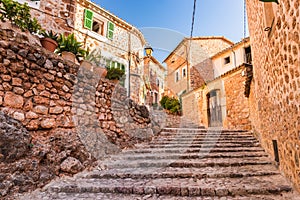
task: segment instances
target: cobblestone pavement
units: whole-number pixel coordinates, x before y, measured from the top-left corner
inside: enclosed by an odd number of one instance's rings
[[[53,181],[42,189],[15,198],[27,200],[32,199],[48,200],[53,199],[64,199],[68,200],[83,199],[124,200],[140,200],[144,199],[155,200],[198,200],[255,199],[277,199],[296,200],[300,198],[292,188],[290,183],[280,174],[275,165],[261,147],[251,133],[239,131],[210,131],[202,129],[184,129],[170,128],[164,130],[150,142],[137,145],[135,149],[124,150],[119,154],[100,162],[99,166],[91,171],[85,171],[71,178],[64,178]]]

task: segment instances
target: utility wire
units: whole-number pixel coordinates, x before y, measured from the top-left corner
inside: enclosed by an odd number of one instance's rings
[[[246,36],[246,0],[244,0],[244,20],[243,24],[244,22],[244,26],[243,29],[244,27],[243,33],[244,31],[244,35],[243,36],[245,40]]]
[[[190,37],[191,39],[193,35],[194,25],[195,18],[196,6],[196,0],[194,0],[193,13],[192,19],[191,32]]]
[[[194,27],[195,18],[196,6],[196,0],[194,0],[193,10],[192,19],[191,29],[190,38],[190,39],[186,41],[189,43],[186,50],[187,52],[186,56],[187,66],[187,91],[190,91],[190,66],[188,65],[192,64],[190,62],[191,56],[190,58],[190,53],[192,40]]]

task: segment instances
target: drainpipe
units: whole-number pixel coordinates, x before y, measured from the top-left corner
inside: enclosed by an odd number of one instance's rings
[[[232,48],[231,52],[232,50],[234,57],[234,68],[236,68],[236,54],[234,50]]]
[[[131,31],[129,31],[128,34],[128,68],[127,72],[128,70],[127,77],[128,83],[127,88],[128,86],[127,95],[129,98],[131,94],[131,85],[130,80],[131,76],[130,78],[131,68],[130,70],[131,64]]]

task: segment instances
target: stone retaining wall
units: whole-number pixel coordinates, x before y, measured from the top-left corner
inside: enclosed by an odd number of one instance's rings
[[[20,43],[4,39],[0,43],[0,58],[1,62],[0,67],[0,95],[0,107],[3,111],[21,122],[29,131],[59,128],[75,128],[79,124],[75,117],[79,117],[82,122],[85,118],[80,116],[89,116],[94,112],[97,116],[97,122],[102,129],[111,138],[112,142],[116,142],[117,138],[122,138],[122,135],[130,129],[143,128],[150,133],[151,131],[147,128],[151,128],[150,121],[149,112],[146,107],[136,105],[133,101],[126,97],[126,90],[116,83],[103,78],[100,80],[100,68],[91,68],[87,69],[75,64],[64,60],[55,54],[48,52],[41,47],[35,47]],[[121,116],[131,118],[122,124]],[[5,36],[3,29],[0,34]]]
[[[100,68],[85,68],[63,59],[58,55],[51,53],[40,47],[38,39],[27,33],[17,30],[0,29],[0,110],[4,115],[20,122],[20,126],[26,128],[31,138],[25,145],[28,152],[21,157],[13,159],[9,164],[1,163],[0,168],[1,174],[0,197],[15,192],[23,192],[42,186],[52,179],[62,174],[73,174],[93,165],[95,158],[100,159],[123,148],[131,147],[136,143],[150,139],[153,134],[149,111],[144,107],[136,104],[126,96],[126,91],[116,83],[100,77]],[[4,157],[3,151],[11,151],[0,144],[0,158]],[[0,128],[1,134],[5,134],[7,129]],[[15,141],[19,140],[18,135],[15,135]],[[19,170],[20,162],[24,164]]]

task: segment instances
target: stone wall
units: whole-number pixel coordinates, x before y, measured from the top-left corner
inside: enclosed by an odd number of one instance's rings
[[[31,9],[31,13],[33,17],[36,17],[44,29],[49,30],[51,30],[57,33],[63,33],[67,32],[68,33],[72,32],[74,25],[75,9],[75,0],[41,0],[40,3],[40,8],[38,9]]]
[[[300,127],[300,60],[299,54],[300,52],[300,45],[299,27],[300,25],[299,0],[281,0],[278,4],[274,3],[270,3],[273,8],[274,20],[273,26],[271,31],[263,31],[266,27],[265,21],[264,8],[266,4],[258,1],[247,0],[247,10],[251,44],[253,55],[254,84],[253,91],[254,93],[250,95],[251,101],[250,111],[253,128],[261,141],[264,148],[274,157],[274,153],[272,140],[276,140],[278,144],[280,168],[293,182],[298,190],[300,189],[300,151],[299,147]],[[272,21],[272,16],[267,16]]]
[[[8,164],[0,164],[1,173],[7,173],[0,176],[2,182],[8,184],[0,186],[1,196],[15,192],[22,192],[42,186],[52,179],[62,174],[74,174],[92,165],[96,158],[101,159],[126,147],[131,147],[136,143],[150,139],[153,134],[149,112],[145,106],[139,106],[127,97],[126,90],[116,83],[100,77],[102,70],[98,67],[86,68],[65,60],[59,56],[48,51],[39,46],[38,41],[35,37],[27,33],[21,32],[17,29],[13,30],[0,29],[0,110],[7,116],[20,122],[20,126],[26,128],[31,138],[29,145],[33,149],[27,149],[28,153]],[[21,169],[26,172],[21,177],[18,166],[20,162],[24,163]],[[5,148],[1,146],[1,156]],[[6,133],[1,128],[1,134]],[[19,135],[15,135],[17,141]]]
[[[105,131],[112,131],[118,134],[126,132],[121,125],[117,125],[118,113],[113,113],[114,104],[111,101],[119,101],[123,108],[120,112],[124,113],[125,108],[130,111],[130,115],[133,119],[131,122],[146,128],[150,124],[149,115],[146,110],[140,112],[143,108],[138,106],[127,98],[125,89],[119,86],[115,89],[116,83],[104,79],[100,79],[102,69],[98,67],[87,69],[73,63],[64,60],[57,55],[49,52],[40,47],[33,48],[28,45],[10,41],[6,30],[1,30],[2,39],[1,44],[1,64],[0,89],[1,95],[0,100],[0,105],[2,109],[11,116],[20,121],[29,130],[35,130],[59,128],[74,128],[79,122],[73,123],[74,116],[88,115],[93,112],[100,116],[99,118],[101,126]]]
[[[200,114],[201,116],[201,110],[198,109],[198,104],[200,95],[199,92],[193,91],[187,94],[182,97],[182,115],[188,120],[196,124],[201,124],[201,119]]]
[[[247,130],[251,130],[251,124],[249,118],[250,113],[249,112],[249,103],[248,98],[244,95],[245,90],[245,86],[244,85],[246,77],[242,75],[242,71],[246,69],[243,67],[227,75],[222,78],[224,82],[225,91],[226,95],[226,117],[223,123],[225,128],[232,129]]]

